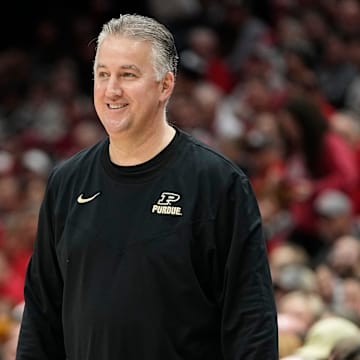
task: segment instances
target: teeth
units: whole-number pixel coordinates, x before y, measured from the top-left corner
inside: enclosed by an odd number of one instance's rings
[[[121,104],[123,105],[117,104],[108,104],[108,107],[111,109],[118,109],[122,108],[126,106],[126,104]]]

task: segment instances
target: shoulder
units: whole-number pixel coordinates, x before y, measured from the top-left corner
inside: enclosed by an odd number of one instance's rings
[[[242,168],[215,148],[208,145],[186,132],[182,132],[182,135],[187,143],[187,157],[186,159],[193,168],[193,172],[205,172],[208,174],[214,175],[218,174],[223,177],[228,175],[238,176],[246,181],[247,177]]]
[[[53,169],[50,175],[49,180],[49,184],[65,183],[72,179],[83,177],[85,173],[84,171],[90,167],[99,166],[100,162],[100,158],[103,150],[107,143],[107,139],[103,139],[103,140],[97,143],[90,147],[84,149],[75,154],[69,158],[62,161],[57,164]]]
[[[352,151],[351,147],[350,146],[343,137],[334,131],[329,131],[325,134],[323,143],[325,148],[325,151],[329,151],[333,150],[336,151],[343,150],[348,151]]]

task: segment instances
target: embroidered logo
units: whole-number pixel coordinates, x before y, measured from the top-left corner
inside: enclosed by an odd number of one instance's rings
[[[179,194],[170,192],[162,192],[156,204],[153,204],[152,209],[152,213],[163,215],[183,216],[182,215],[182,208],[179,206],[174,206],[173,204],[179,201],[181,197]]]
[[[84,204],[92,201],[102,193],[100,192],[98,192],[93,195],[94,196],[88,197],[84,197],[84,194],[82,193],[78,196],[77,201],[80,204]]]

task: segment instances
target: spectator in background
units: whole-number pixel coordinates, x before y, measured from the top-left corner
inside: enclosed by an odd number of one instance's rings
[[[0,350],[0,356],[1,360],[16,360],[16,350],[20,328],[21,318],[22,318],[23,308],[24,304],[21,302],[11,309],[8,313],[8,323],[6,332],[2,346]]]
[[[314,257],[323,245],[316,239],[313,202],[315,198],[323,191],[329,189],[338,189],[350,194],[358,180],[358,170],[354,153],[344,139],[330,129],[328,120],[324,118],[317,106],[305,98],[294,98],[288,100],[278,114],[278,119],[284,142],[286,167],[283,185],[281,190],[284,201],[292,215],[294,223],[294,230],[290,236],[292,241],[299,242]]]
[[[287,314],[293,316],[299,320],[303,325],[302,332],[297,333],[303,338],[305,337],[308,331],[313,324],[323,317],[326,311],[326,307],[325,307],[323,302],[319,295],[314,292],[309,292],[306,290],[297,289],[299,290],[292,290],[285,294],[278,300],[277,305],[279,314]]]
[[[317,293],[317,284],[315,272],[308,265],[292,264],[287,265],[281,268],[281,269],[273,281],[275,287],[279,293],[284,295],[293,291],[300,291],[313,294]]]
[[[285,76],[289,84],[306,84],[306,80],[309,76],[314,67],[314,55],[313,50],[310,43],[304,42],[300,42],[299,44],[295,43],[288,45],[283,50],[284,63],[285,69]]]
[[[338,341],[332,349],[330,354],[327,360],[360,360],[360,336],[351,336],[351,337],[344,339]]]
[[[348,110],[356,116],[357,121],[359,121],[360,113],[360,40],[358,35],[347,38],[346,42],[347,48],[347,57],[350,63],[355,67],[356,73],[350,83],[345,92],[344,105],[344,109]]]
[[[310,266],[310,259],[308,255],[304,249],[298,245],[289,242],[285,242],[280,244],[276,247],[269,253],[270,269],[272,274],[272,278],[275,280],[286,266],[294,266],[298,265],[303,266]]]
[[[273,88],[266,78],[255,76],[249,76],[233,90],[230,94],[226,95],[218,105],[214,126],[216,136],[220,138],[235,139],[241,139],[245,136],[246,132],[252,128],[257,117],[265,113],[273,113],[278,108],[279,100],[282,96],[282,90]]]
[[[360,289],[359,276],[360,240],[350,236],[342,236],[333,244],[328,253],[321,262],[315,266],[317,279],[318,292],[327,306],[328,313],[346,318],[359,325],[360,323]]]
[[[329,119],[330,125],[333,130],[342,136],[352,149],[353,149],[355,156],[358,168],[360,169],[360,121],[359,114],[353,111],[344,109],[334,112],[333,114]],[[358,178],[358,185],[354,189],[349,195],[352,203],[354,216],[360,216],[360,177]]]
[[[190,133],[198,138],[202,138],[204,141],[206,134],[210,137],[210,132],[206,128],[200,103],[199,103],[198,99],[194,97],[192,93],[180,92],[176,92],[173,97],[169,103],[168,112],[169,119],[171,123]]]
[[[0,214],[4,216],[12,212],[16,211],[20,209],[22,204],[23,198],[21,195],[21,187],[20,180],[15,173],[11,173],[11,174],[0,177]]]
[[[276,134],[271,135],[270,132],[265,132],[265,129],[260,130],[260,124],[258,128],[255,126],[252,130],[248,131],[243,140],[243,158],[242,165],[246,170],[253,187],[259,203],[260,210],[264,224],[264,229],[266,237],[268,249],[270,251],[281,242],[285,241],[288,232],[291,227],[291,220],[288,212],[282,206],[280,199],[278,190],[283,177],[285,165]],[[267,122],[273,120],[272,116],[267,116]]]
[[[240,83],[248,79],[255,78],[262,79],[268,85],[270,89],[278,94],[281,100],[286,90],[286,83],[284,77],[284,60],[282,54],[271,44],[258,43],[253,49],[244,63],[242,67],[242,78]]]
[[[279,331],[279,359],[281,359],[294,353],[301,346],[303,342],[300,336],[295,333],[290,332],[286,331]],[[284,316],[281,314],[278,315],[282,318]],[[294,320],[290,319],[292,320],[285,320],[289,322]],[[289,318],[289,315],[285,317]]]
[[[219,35],[223,41],[221,42],[222,52],[226,57],[231,72],[237,82],[242,76],[242,67],[245,62],[259,42],[267,43],[270,39],[269,28],[265,22],[252,14],[250,2],[242,0],[226,0],[224,6],[224,16],[217,28]]]
[[[15,306],[23,301],[23,277],[16,273],[12,268],[8,259],[4,251],[0,250],[0,298],[8,303],[11,308]]]
[[[317,66],[316,70],[320,86],[329,102],[336,108],[340,108],[344,106],[346,99],[346,94],[347,90],[357,73],[357,72],[354,66],[349,60],[347,55],[346,42],[343,36],[339,33],[333,32],[326,39],[322,61]]]
[[[20,328],[20,323],[16,323],[12,324],[11,328],[8,333],[6,341],[4,342],[1,354],[1,360],[15,360],[16,358],[16,350],[18,339]]]
[[[352,36],[360,36],[360,3],[356,0],[343,0],[341,1],[336,1],[334,9],[333,16],[336,26],[339,32],[343,34],[347,37]]]
[[[360,326],[360,282],[359,275],[354,276],[347,276],[343,281],[343,307],[350,312],[351,311],[353,312],[353,316],[354,322]]]
[[[360,239],[349,235],[345,235],[340,237],[339,237],[333,245],[329,253],[328,257],[328,261],[329,265],[340,278],[353,277],[360,277]]]
[[[305,36],[311,44],[313,52],[314,59],[314,64],[318,63],[321,59],[323,55],[325,43],[330,30],[330,26],[327,18],[324,13],[317,8],[309,6],[305,6],[302,10],[301,15],[302,23],[304,28]]]
[[[229,93],[233,87],[234,84],[229,67],[219,50],[219,38],[217,33],[212,28],[203,26],[204,27],[195,27],[190,29],[188,35],[188,42],[187,40],[188,47],[185,51],[192,52],[201,58],[198,60],[202,62],[203,70],[203,76],[204,80],[209,82],[217,87],[224,93]]]
[[[322,249],[314,260],[315,261],[319,261],[323,260],[327,253],[332,250],[333,246],[340,237],[345,236],[351,236],[360,237],[360,225],[356,216],[354,216],[351,198],[341,191],[328,189],[324,191],[316,197],[314,201],[315,231],[317,237],[322,244]]]
[[[327,119],[334,115],[336,111],[336,107],[331,104],[324,93],[319,84],[317,76],[313,70],[308,69],[303,71],[300,77],[292,78],[288,78],[287,87],[287,94],[288,98],[295,98],[300,97],[308,99],[308,101],[312,102],[317,107],[318,107],[323,116]],[[297,57],[294,53],[292,57]]]
[[[302,49],[309,49],[309,40],[307,39],[305,30],[301,21],[295,14],[290,13],[286,13],[281,17],[279,18],[275,25],[273,29],[274,33],[274,39],[276,46],[284,57],[284,53],[288,49],[295,49],[293,48]]]
[[[7,259],[11,272],[15,279],[22,279],[20,283],[14,280],[13,285],[18,287],[18,291],[22,298],[23,286],[21,283],[23,281],[30,256],[32,252],[36,234],[38,213],[40,204],[39,205],[28,209],[24,209],[7,216],[5,222],[5,230],[4,239],[1,248]]]
[[[342,280],[329,265],[328,263],[324,261],[315,266],[315,271],[317,282],[318,295],[320,296],[326,306],[327,309],[330,314],[338,313],[339,309],[342,309],[343,305],[343,295]]]
[[[303,346],[302,346],[296,350],[293,356],[283,358],[283,360],[327,360],[334,346],[340,341],[351,337],[360,335],[360,329],[355,324],[348,320],[335,316],[330,316],[316,321],[310,328],[305,338]]]
[[[147,0],[149,10],[153,16],[166,24],[170,27],[176,30],[183,30],[182,26],[191,23],[191,20],[196,19],[201,14],[202,8],[201,2],[198,0],[186,0],[180,1],[172,0],[165,2],[158,0]]]

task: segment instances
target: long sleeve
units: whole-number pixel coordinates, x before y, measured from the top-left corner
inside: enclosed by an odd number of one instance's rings
[[[35,248],[27,274],[25,292],[26,305],[19,342],[17,360],[48,360],[139,359],[143,360],[184,359],[249,360],[256,359],[277,360],[277,337],[276,314],[260,216],[254,195],[247,180],[237,167],[198,143],[180,134],[167,166],[158,171],[158,161],[147,163],[140,173],[112,173],[113,168],[101,167],[100,150],[109,148],[105,142],[93,152],[85,152],[61,167],[50,182],[40,213],[39,230]],[[101,191],[101,196],[85,204],[79,204],[76,200],[84,190],[90,195]],[[162,210],[177,210],[174,214],[151,211],[156,207]],[[154,174],[163,174],[147,180],[149,170]]]
[[[65,360],[66,357],[64,347],[62,327],[62,291],[63,285],[61,273],[58,265],[55,250],[54,219],[51,195],[48,187],[47,191],[40,210],[39,219],[38,231],[34,249],[28,268],[26,276],[24,293],[25,299],[25,305],[19,338],[17,351],[16,360]]]
[[[220,267],[224,267],[222,287],[219,298],[222,309],[222,321],[221,332],[224,360],[248,360],[255,359],[278,360],[278,342],[276,309],[273,295],[271,275],[269,269],[266,249],[264,241],[260,215],[254,194],[248,180],[244,178],[238,178],[223,201],[218,213],[215,228],[215,232],[217,239],[217,246],[220,251]]]

